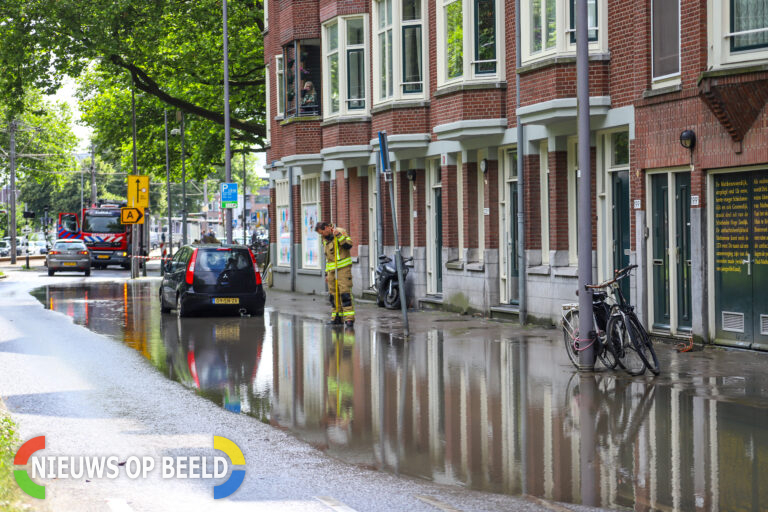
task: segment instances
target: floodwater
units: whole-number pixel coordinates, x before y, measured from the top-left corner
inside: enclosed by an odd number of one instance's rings
[[[136,349],[162,373],[234,413],[246,414],[288,431],[334,457],[356,465],[490,492],[533,495],[556,501],[639,510],[768,510],[768,357],[763,353],[713,350],[678,355],[670,346],[657,346],[663,369],[661,377],[630,378],[616,371],[577,375],[569,364],[558,331],[521,330],[514,325],[480,320],[449,322],[430,313],[411,315],[413,334],[408,344],[388,332],[385,313],[371,319],[360,313],[354,332],[328,328],[317,317],[297,312],[312,299],[268,299],[264,318],[183,318],[159,312],[156,281],[44,287],[34,293],[47,308],[69,315],[75,322]]]

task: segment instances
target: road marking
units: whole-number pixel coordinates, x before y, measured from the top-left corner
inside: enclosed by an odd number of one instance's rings
[[[107,501],[108,506],[112,512],[133,512],[133,510],[128,504],[125,500],[112,499]]]
[[[416,498],[445,512],[461,512],[461,511],[444,502],[438,500],[432,497],[424,495],[415,495]]]
[[[573,512],[572,509],[545,500],[534,496],[528,495],[523,495],[526,499],[551,510],[554,512]]]
[[[356,512],[355,510],[339,501],[329,496],[316,496],[315,499],[316,499],[328,507],[337,512]]]

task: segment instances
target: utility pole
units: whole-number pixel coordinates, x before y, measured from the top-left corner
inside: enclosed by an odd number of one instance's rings
[[[9,232],[11,247],[10,256],[12,265],[16,265],[16,248],[17,244],[16,231],[16,188],[15,184],[16,178],[16,146],[15,135],[17,127],[15,120],[11,120],[9,129],[10,133],[10,221]]]
[[[91,143],[91,205],[94,205],[97,201],[97,191],[95,175],[95,147],[92,141]]]
[[[203,199],[204,203],[203,208],[205,215],[203,226],[203,231],[205,232],[209,229],[208,218],[208,202],[207,179],[203,179]]]
[[[165,142],[166,164],[166,178],[167,192],[168,214],[168,235],[167,240],[169,249],[168,253],[168,257],[171,258],[173,254],[172,216],[171,196],[170,175],[169,150],[168,145],[168,133],[167,110],[164,110],[164,120]],[[161,265],[166,264],[163,261]]]
[[[247,187],[246,164],[246,155],[244,149],[242,153],[243,165],[243,211],[242,216],[243,238],[243,245],[247,245],[246,238],[246,230],[247,226],[246,221]]]
[[[182,171],[182,244],[186,246],[188,242],[187,219],[186,181],[185,158],[185,120],[183,111],[179,111],[181,147]]]
[[[578,257],[579,325],[579,343],[583,348],[579,353],[579,370],[593,371],[595,359],[594,341],[596,336],[593,325],[592,302],[592,291],[585,286],[592,283],[592,224],[591,203],[592,183],[590,153],[590,131],[588,31],[587,0],[576,0],[576,7],[577,77],[577,114],[579,187],[578,210]]]
[[[229,85],[228,72],[228,41],[227,0],[223,0],[223,54],[224,88],[224,114],[225,136],[225,177],[227,183],[230,183],[232,179],[231,168],[230,125]],[[225,217],[226,241],[229,245],[233,242],[232,235],[232,209],[227,207]]]
[[[131,224],[131,278],[134,279],[138,277],[138,260],[137,258],[139,250],[139,240],[137,234],[138,230],[135,224]],[[135,100],[135,89],[132,83],[132,131],[133,153],[133,174],[138,175],[137,164],[136,131]]]

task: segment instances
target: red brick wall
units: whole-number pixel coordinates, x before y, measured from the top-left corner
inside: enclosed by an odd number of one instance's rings
[[[478,198],[477,175],[478,170],[476,161],[463,164],[462,180],[463,186],[463,197],[464,225],[459,227],[464,230],[464,244],[465,248],[478,248]]]
[[[549,244],[550,250],[567,250],[569,246],[568,241],[568,223],[569,219],[568,210],[567,152],[565,151],[554,151],[548,153],[550,199],[549,200]]]
[[[371,139],[370,126],[370,122],[362,122],[360,123],[341,123],[329,125],[322,128],[322,147],[326,148],[344,145],[368,145]]]
[[[575,98],[577,94],[576,69],[575,63],[568,63],[564,64],[554,64],[521,74],[521,105],[525,106],[560,98]],[[610,64],[604,61],[591,61],[589,71],[589,79],[590,97],[610,95],[609,79]]]
[[[398,134],[429,133],[431,130],[429,124],[429,109],[424,107],[417,107],[413,108],[400,108],[392,110],[388,110],[373,114],[371,130],[372,139],[380,131],[386,130],[388,134]]]
[[[320,38],[320,24],[318,4],[318,0],[279,0],[279,23],[278,27],[274,27],[270,24],[270,32],[277,35],[279,41],[279,45],[282,46],[294,40],[313,38]],[[274,19],[277,11],[270,11],[270,21]]]
[[[443,247],[448,248],[458,248],[458,226],[457,203],[457,186],[456,165],[443,165],[441,169],[442,195],[442,237]]]
[[[301,200],[301,189],[300,185],[291,185],[292,197],[292,205],[291,218],[293,234],[293,243],[300,243],[302,239],[302,223]],[[299,267],[301,264],[301,260],[297,260]],[[291,248],[291,253],[293,256],[293,248]]]
[[[488,90],[474,90],[458,92],[439,96],[432,96],[430,112],[430,122],[432,126],[450,123],[456,121],[465,120],[503,118],[506,113],[506,96],[505,89],[490,89]],[[433,140],[436,140],[436,135],[432,134]]]
[[[499,170],[498,161],[494,160],[487,160],[487,170],[484,181],[484,208],[489,208],[489,215],[484,216],[485,242],[486,249],[499,249],[499,211],[498,207],[499,195]]]
[[[525,191],[524,198],[525,228],[525,247],[528,249],[541,250],[541,226],[540,203],[540,186],[539,155],[525,155],[523,165]]]
[[[368,13],[370,2],[363,0],[320,0],[319,14],[320,22],[323,23],[328,20],[337,16],[362,13]]]
[[[269,161],[280,159],[286,156],[297,154],[315,154],[320,153],[322,143],[320,121],[304,121],[290,123],[284,126],[277,126],[275,130],[272,134],[272,148],[268,155]]]

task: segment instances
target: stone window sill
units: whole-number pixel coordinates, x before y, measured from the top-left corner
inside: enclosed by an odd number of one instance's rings
[[[323,271],[318,269],[305,269],[301,268],[303,269],[297,269],[297,273],[299,274],[308,275],[315,275],[319,276],[323,275]]]
[[[466,264],[466,269],[467,271],[476,272],[484,272],[484,263],[482,262],[471,262]]]
[[[463,270],[464,266],[464,262],[460,260],[454,260],[446,262],[445,267],[450,270]]]
[[[532,275],[550,275],[551,269],[549,265],[542,265],[536,266],[528,267],[527,274]]]

